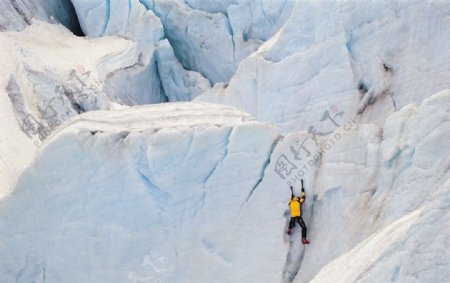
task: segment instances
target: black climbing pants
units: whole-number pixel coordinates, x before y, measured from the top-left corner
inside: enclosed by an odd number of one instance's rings
[[[306,238],[307,236],[307,228],[305,223],[301,216],[297,217],[291,217],[289,224],[289,229],[293,229],[295,225],[296,221],[299,224],[302,229],[302,238]]]

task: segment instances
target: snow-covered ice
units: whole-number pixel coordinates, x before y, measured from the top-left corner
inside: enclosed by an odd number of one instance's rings
[[[297,1],[292,12],[283,26],[252,55],[241,61],[239,67],[227,86],[220,85],[196,99],[200,101],[217,102],[236,106],[256,116],[259,120],[278,123],[285,133],[294,130],[306,130],[308,126],[319,124],[323,110],[333,105],[345,111],[346,119],[362,112],[363,121],[381,126],[388,115],[413,102],[419,102],[437,92],[450,87],[450,55],[449,51],[450,39],[447,35],[450,31],[449,5],[444,1],[410,1],[402,2],[364,1]]]
[[[201,1],[159,0],[153,1],[143,0],[142,2],[160,18],[165,28],[167,37],[171,43],[178,58],[187,69],[199,72],[214,83],[229,81],[241,61],[252,53],[264,42],[280,29],[292,11],[293,1],[267,1],[263,0],[251,1],[246,0],[226,1]]]
[[[1,254],[15,254],[2,260],[0,281],[9,282],[18,276],[26,276],[23,280],[38,280],[43,274],[48,282],[123,282],[135,275],[139,277],[160,276],[166,282],[210,282],[217,278],[224,281],[241,281],[245,278],[251,279],[253,274],[263,272],[275,281],[279,278],[285,253],[280,253],[282,227],[277,227],[284,219],[282,211],[266,219],[255,219],[254,209],[261,210],[261,206],[252,203],[252,195],[261,179],[279,132],[276,127],[256,122],[252,116],[226,106],[180,103],[174,104],[135,107],[123,110],[90,112],[77,116],[51,136],[32,166],[23,174],[14,192],[0,203],[0,222]],[[268,247],[263,250],[248,234],[249,230],[269,231],[274,225],[279,232],[262,238],[260,243]],[[150,266],[141,267],[146,256],[151,257],[154,251],[166,261],[154,263],[168,271],[159,273]],[[279,264],[260,259],[269,255],[279,259]],[[239,266],[250,260],[246,274],[240,271]],[[262,201],[268,205],[274,202],[271,198]],[[283,207],[285,203],[278,203],[278,210]],[[249,248],[259,257],[254,257]],[[279,188],[265,188],[274,191]]]
[[[194,98],[210,88],[210,82],[199,73],[190,70],[186,70],[175,55],[172,45],[167,43],[162,23],[158,17],[142,3],[137,0],[124,0],[108,1],[98,0],[94,1],[78,0],[73,0],[74,6],[80,21],[81,26],[86,34],[93,37],[116,35],[135,41],[139,48],[139,63],[131,67],[119,70],[109,77],[106,91],[116,97],[115,101],[129,105],[156,103],[168,101],[186,101]]]
[[[110,99],[103,91],[105,81],[107,76],[116,70],[130,66],[136,63],[138,58],[137,48],[132,42],[119,38],[113,38],[87,39],[74,36],[62,26],[52,25],[42,22],[36,22],[21,32],[10,32],[0,33],[0,43],[2,67],[0,71],[0,137],[0,197],[7,193],[13,186],[19,175],[32,159],[37,148],[53,130],[70,117],[86,111],[98,109],[107,109],[114,107]]]
[[[197,72],[186,70],[178,60],[175,55],[173,49],[168,41],[169,40],[163,40],[158,43],[158,45],[156,53],[158,65],[158,72],[161,79],[161,83],[168,101],[190,101],[211,88],[211,85],[209,81]]]
[[[448,140],[449,128],[450,90],[429,98],[419,107],[409,106],[388,118],[382,136],[379,126],[350,123],[337,131],[343,136],[329,148],[323,142],[317,145],[308,133],[292,133],[280,141],[278,128],[256,122],[252,116],[228,107],[209,104],[180,103],[137,107],[122,110],[89,112],[75,117],[50,137],[32,166],[23,174],[17,187],[1,204],[1,224],[2,254],[14,252],[15,256],[4,261],[1,280],[7,282],[19,274],[35,280],[44,274],[51,281],[78,282],[120,282],[131,278],[162,278],[163,282],[245,282],[251,280],[274,282],[291,279],[301,267],[295,282],[308,282],[318,273],[318,282],[341,275],[344,283],[367,275],[367,283],[382,278],[411,279],[413,275],[420,279],[446,278],[448,271],[443,264],[449,260],[450,254],[442,251],[442,245],[449,241],[449,234],[443,233],[430,243],[428,230],[437,229],[436,233],[448,224],[448,176],[450,163],[447,146],[436,146],[441,140]],[[291,241],[283,236],[288,219],[286,201],[290,193],[287,185],[292,184],[299,194],[299,177],[304,178],[308,196],[304,211],[313,241],[307,249],[302,248],[295,234]],[[434,260],[423,269],[416,264],[418,256],[425,261],[431,258],[442,264],[434,266]],[[291,160],[292,170],[277,166],[280,160]],[[305,141],[309,154],[300,148],[300,142]],[[158,264],[160,272],[155,271],[151,264]],[[347,266],[348,262],[356,262],[355,268]],[[348,270],[342,275],[342,264]],[[404,254],[410,255],[411,260],[405,260]],[[28,231],[18,238],[19,231]],[[389,172],[397,172],[393,179]],[[412,183],[417,190],[409,189]]]
[[[445,248],[450,240],[450,235],[446,228],[450,225],[449,202],[450,159],[448,143],[450,139],[450,91],[446,90],[430,97],[419,106],[409,105],[389,117],[382,129],[374,125],[356,125],[323,155],[316,181],[317,200],[314,205],[314,215],[311,238],[315,240],[307,251],[297,282],[309,282],[324,265],[314,282],[328,282],[332,277],[337,282],[445,282],[450,275],[448,264],[450,260],[450,252]],[[328,265],[329,260],[337,258]]]
[[[139,48],[139,63],[126,69],[122,69],[112,74],[108,79],[109,83],[107,91],[115,96],[115,100],[128,105],[155,103],[163,102],[165,98],[157,72],[157,65],[155,55],[155,44],[163,38],[164,32],[160,21],[152,12],[147,10],[138,0],[127,1],[125,0],[111,1],[95,0],[78,0],[72,1],[80,21],[80,25],[87,36],[97,37],[111,35],[116,35],[121,36],[136,42]]]
[[[361,2],[242,0],[209,1],[201,0],[73,0],[74,11],[68,1],[10,0],[0,3],[0,41],[0,282],[405,282],[446,282],[450,275],[449,191],[450,89],[450,6],[443,1]],[[289,185],[299,194],[304,179],[307,199],[302,209],[311,245],[300,245],[300,230],[296,228],[293,236],[287,237]],[[76,32],[75,11],[86,38],[76,37],[57,22]]]

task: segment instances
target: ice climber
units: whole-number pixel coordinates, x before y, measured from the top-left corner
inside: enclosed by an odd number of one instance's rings
[[[305,223],[302,217],[302,205],[304,202],[306,197],[305,195],[305,191],[303,187],[303,183],[302,181],[301,197],[296,197],[293,193],[293,188],[291,185],[290,188],[292,193],[291,195],[291,199],[288,204],[290,208],[291,216],[287,233],[289,235],[291,235],[296,222],[299,224],[302,229],[302,238],[301,242],[304,244],[309,244],[310,242],[307,238],[307,228]]]

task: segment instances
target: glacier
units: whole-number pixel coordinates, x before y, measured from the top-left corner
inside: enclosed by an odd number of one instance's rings
[[[77,37],[60,25],[51,25],[44,22],[37,21],[21,32],[11,31],[0,33],[1,56],[3,64],[1,69],[0,108],[1,141],[0,176],[0,197],[8,193],[13,187],[20,173],[32,160],[38,148],[56,128],[71,117],[87,111],[99,109],[111,109],[118,105],[114,97],[109,97],[104,91],[108,75],[120,69],[130,67],[138,62],[138,49],[134,43],[120,38],[110,38],[88,39]],[[80,53],[80,49],[89,54]]]
[[[323,155],[316,181],[317,202],[315,208],[312,238],[317,239],[306,253],[300,276],[296,282],[309,282],[327,259],[335,259],[317,275],[313,282],[328,282],[332,277],[338,282],[369,282],[378,281],[389,282],[393,281],[406,282],[444,282],[450,274],[444,263],[449,261],[450,253],[441,250],[450,239],[448,233],[444,231],[440,234],[441,229],[448,226],[450,219],[448,211],[449,167],[448,149],[443,141],[448,141],[450,136],[450,91],[446,90],[424,100],[420,106],[409,105],[387,118],[383,128],[374,125],[364,124],[353,127],[339,142]],[[330,215],[336,216],[330,221]]]
[[[2,254],[15,254],[2,262],[1,281],[9,282],[18,276],[24,280],[38,280],[43,277],[50,281],[79,282],[118,282],[156,277],[163,282],[242,282],[253,280],[268,282],[291,281],[300,267],[294,282],[326,282],[332,278],[341,278],[342,282],[355,281],[362,276],[368,282],[382,278],[386,279],[427,281],[448,276],[448,269],[444,267],[450,255],[440,249],[450,238],[445,234],[429,243],[429,230],[407,233],[428,225],[439,230],[448,225],[448,186],[450,162],[447,147],[435,145],[449,138],[450,120],[450,107],[450,90],[431,96],[418,107],[411,105],[388,117],[383,132],[377,125],[349,123],[333,132],[335,139],[340,132],[342,137],[329,148],[324,141],[315,146],[308,132],[293,132],[285,137],[280,136],[280,129],[272,125],[259,123],[252,116],[227,106],[209,104],[175,103],[150,106],[136,106],[128,109],[92,111],[76,116],[57,130],[44,145],[34,163],[22,175],[14,191],[0,202],[0,217]],[[297,239],[283,236],[288,221],[286,199],[290,193],[287,186],[292,184],[299,193],[299,177],[276,169],[279,157],[290,158],[305,182],[308,197],[304,209],[312,241],[310,248],[302,248]],[[291,147],[308,138],[310,158],[293,158]],[[427,260],[433,258],[427,269],[417,269],[417,257]],[[411,254],[412,261],[405,260],[404,253]],[[349,262],[356,262],[354,269],[347,266]],[[389,263],[378,259],[388,256]],[[414,181],[415,189],[409,188]]]
[[[166,43],[165,34],[161,20],[154,14],[152,10],[148,10],[144,4],[137,0],[128,0],[107,1],[99,0],[95,1],[75,0],[73,3],[82,28],[85,34],[94,37],[113,35],[124,37],[137,43],[139,50],[139,63],[132,67],[119,70],[109,77],[107,92],[115,96],[115,100],[123,104],[130,105],[157,103],[169,101],[188,101],[204,92],[210,88],[210,82],[199,73],[184,68],[175,56],[173,46]]]
[[[212,84],[229,81],[241,61],[251,54],[280,29],[292,11],[293,1],[281,1],[277,3],[270,1],[223,1],[219,2],[170,0],[170,1],[124,0],[108,1],[98,0],[94,1],[78,0],[72,0],[84,33],[90,36],[96,37],[108,35],[120,35],[140,43],[142,56],[147,58],[142,61],[142,65],[138,73],[152,77],[144,82],[142,79],[135,82],[133,89],[124,89],[121,96],[133,94],[134,99],[126,101],[128,105],[161,102],[161,95],[165,94],[169,97],[175,96],[173,88],[164,88],[172,79],[176,81],[185,81],[187,91],[197,96],[209,89],[204,87],[201,92],[193,92],[190,85],[205,85],[203,81],[207,79]],[[184,70],[179,70],[168,77],[159,73],[160,69],[155,69],[155,65],[150,59],[155,52],[156,44],[162,40],[169,40],[172,51],[165,54],[175,54],[168,59],[173,62],[178,61]],[[137,78],[141,75],[124,73],[122,78],[114,77],[123,85],[131,78]],[[149,89],[153,89],[149,94],[150,99],[146,101],[136,99],[142,96],[142,92],[148,93]],[[151,34],[158,30],[158,36],[151,39]],[[165,62],[157,59],[158,66]],[[161,81],[162,86],[158,85],[158,77]],[[193,77],[192,72],[198,73]]]
[[[70,0],[6,0],[0,3],[0,31],[18,31],[22,30],[31,24],[36,20],[45,21],[53,23],[58,23],[62,24],[70,30],[76,35],[83,35],[78,19],[75,14],[75,10]]]
[[[247,252],[250,243],[255,252],[260,253],[260,247],[245,236],[248,228],[260,226],[257,222],[241,231],[237,228],[253,217],[256,208],[245,208],[253,205],[252,188],[258,184],[280,132],[276,127],[256,122],[252,116],[226,106],[185,103],[137,107],[112,111],[93,111],[78,116],[62,127],[50,138],[31,167],[22,176],[14,192],[0,203],[1,254],[15,254],[1,262],[0,274],[1,282],[10,282],[18,275],[28,274],[24,280],[38,280],[44,275],[47,281],[80,282],[124,282],[131,276],[152,276],[152,268],[141,268],[141,263],[150,252],[157,250],[173,268],[168,274],[159,274],[153,270],[153,276],[169,276],[161,280],[187,282],[191,280],[209,281],[219,275],[225,280],[243,281],[251,273],[272,270],[272,279],[277,279],[276,269],[282,268],[283,255],[275,244],[262,254],[276,256],[281,260],[279,266],[253,257],[254,265],[248,274],[240,274],[238,266],[251,257]],[[25,238],[14,236],[30,224],[34,232],[23,234]],[[276,217],[272,216],[272,226],[284,221],[283,212]],[[228,279],[221,275],[224,267],[229,270]],[[200,272],[206,263],[209,267],[209,273]],[[197,250],[196,260],[186,264]],[[279,237],[266,238],[268,244]],[[242,172],[240,165],[246,163],[246,170]],[[267,199],[265,204],[270,205],[275,200]],[[18,226],[10,227],[13,223],[22,223]],[[192,234],[198,235],[193,242]]]
[[[344,121],[360,112],[361,122],[374,123],[381,126],[388,115],[413,102],[419,102],[437,92],[450,87],[449,76],[450,57],[447,51],[441,49],[449,45],[449,38],[443,35],[449,32],[448,4],[438,1],[409,1],[404,3],[375,1],[369,3],[356,1],[338,2],[308,1],[300,1],[295,3],[290,17],[279,31],[250,56],[242,60],[235,74],[227,85],[219,85],[197,98],[198,101],[217,102],[238,107],[256,116],[259,120],[274,122],[281,126],[285,133],[294,130],[306,130],[308,126],[315,126],[320,123],[322,110],[334,105],[345,111]]]
[[[155,55],[155,45],[159,40],[163,38],[163,29],[159,20],[151,11],[147,11],[137,0],[131,1],[86,1],[73,1],[74,6],[84,33],[89,36],[96,37],[110,35],[117,35],[133,40],[138,44],[139,50],[139,63],[132,67],[125,69],[119,70],[108,78],[110,85],[107,91],[116,97],[117,102],[128,105],[158,103],[165,100],[164,94],[161,88],[161,84],[156,72],[157,66]]]
[[[446,282],[450,275],[449,192],[450,89],[449,7],[444,1],[360,2],[241,0],[210,1],[198,0],[74,0],[70,1],[12,0],[0,4],[0,145],[0,282],[427,282]],[[311,245],[301,245],[298,227],[292,236],[287,236],[289,185],[299,195],[301,178],[305,183],[307,199],[302,209]]]

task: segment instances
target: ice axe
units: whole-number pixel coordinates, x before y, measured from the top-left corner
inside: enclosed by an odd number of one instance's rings
[[[304,192],[304,188],[303,179],[301,179],[301,188],[302,192]],[[293,187],[291,184],[289,187],[290,188],[292,197],[294,196]]]

